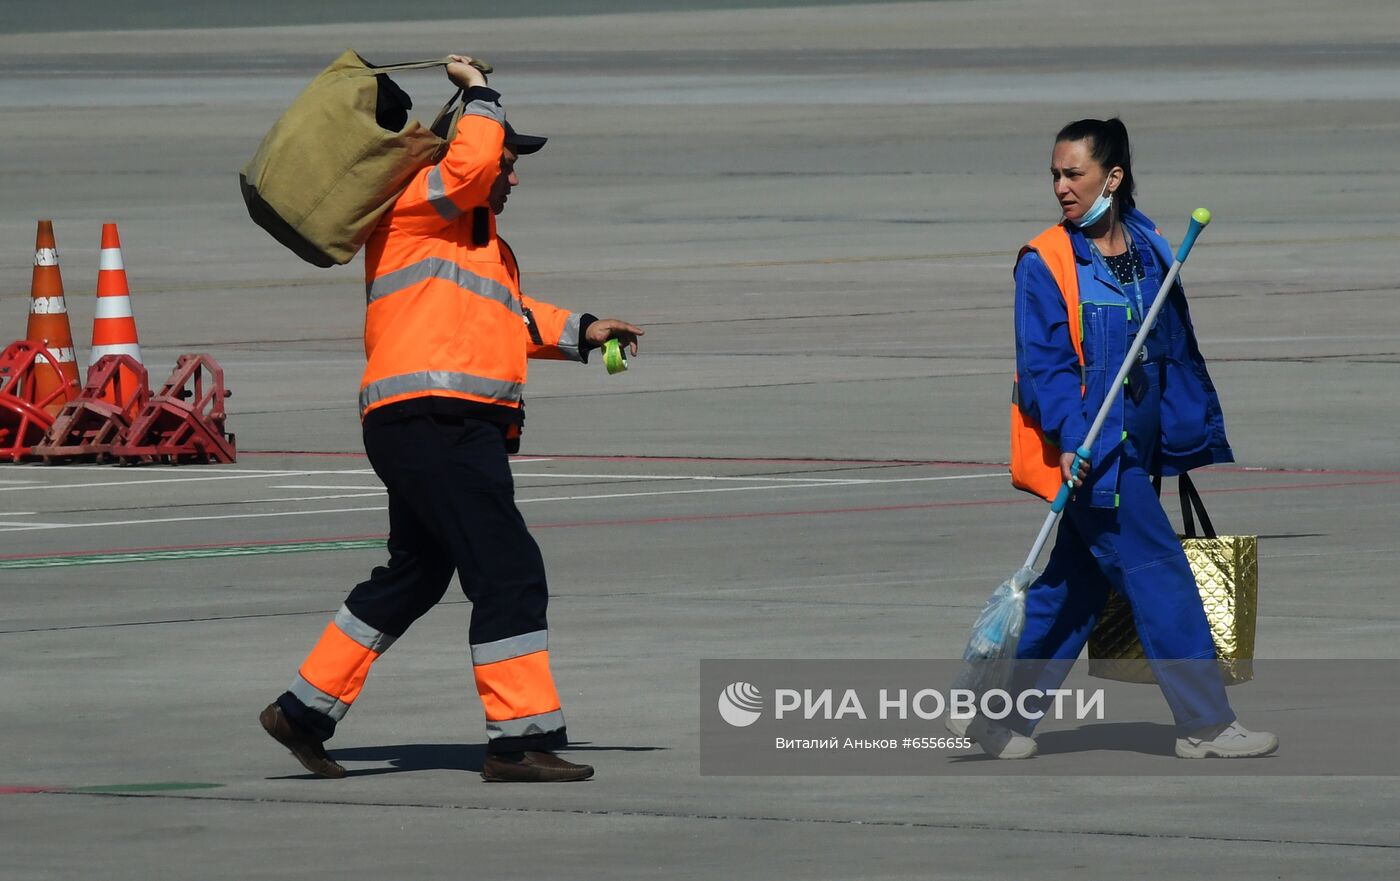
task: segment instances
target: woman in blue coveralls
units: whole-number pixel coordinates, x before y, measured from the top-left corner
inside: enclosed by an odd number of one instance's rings
[[[1065,511],[1046,570],[1028,590],[1025,626],[1016,657],[1057,662],[1031,666],[1024,683],[1043,690],[1058,687],[1082,650],[1112,588],[1130,601],[1141,642],[1176,722],[1176,755],[1186,758],[1258,756],[1277,749],[1274,734],[1247,730],[1237,722],[1225,693],[1208,624],[1187,559],[1153,488],[1152,474],[1178,474],[1202,465],[1232,460],[1219,403],[1192,330],[1183,287],[1175,284],[1124,387],[1108,389],[1172,261],[1171,247],[1135,205],[1129,139],[1124,123],[1116,119],[1075,121],[1058,132],[1052,155],[1051,177],[1063,219],[1024,249],[1015,269],[1015,321],[1019,411],[1059,450],[1060,482],[1070,480],[1075,455],[1107,393],[1118,397],[1088,461],[1074,477],[1080,486]],[[1034,756],[1033,720],[1013,714],[1000,725],[978,716],[966,731],[989,754],[1005,759]],[[1060,276],[1073,272],[1081,323],[1074,339]]]

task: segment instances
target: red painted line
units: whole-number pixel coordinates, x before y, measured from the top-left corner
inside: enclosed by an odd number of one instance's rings
[[[1201,493],[1245,493],[1336,488],[1362,486],[1380,486],[1400,483],[1400,477],[1394,477],[1387,479],[1355,481],[1342,481],[1318,483],[1287,484],[1274,486],[1221,488],[1208,489],[1198,488]]]
[[[0,786],[0,795],[27,794],[54,792],[59,790],[53,787],[21,786]]]
[[[1400,477],[1400,471],[1390,470],[1342,469],[1318,469],[1275,467],[1214,465],[1197,474],[1224,473],[1253,474],[1326,475]]]

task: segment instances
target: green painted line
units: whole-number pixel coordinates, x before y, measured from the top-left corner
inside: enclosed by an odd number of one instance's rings
[[[74,566],[188,560],[193,559],[352,550],[380,549],[384,547],[384,539],[312,542],[299,542],[200,548],[24,557],[0,560],[0,570],[38,569]]]
[[[71,787],[60,791],[69,793],[108,794],[131,794],[195,790],[221,788],[225,784],[201,782],[167,782],[163,783],[143,783],[100,786]]]

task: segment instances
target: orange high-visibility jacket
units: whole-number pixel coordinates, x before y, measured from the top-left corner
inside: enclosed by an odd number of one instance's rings
[[[1049,500],[1054,499],[1063,481],[1059,462],[1061,450],[1045,438],[1041,426],[1021,409],[1018,376],[1013,379],[1012,403],[1010,408],[1011,430],[1010,472],[1013,485]],[[1082,370],[1085,363],[1081,323],[1079,319],[1079,287],[1076,264],[1069,237],[1063,226],[1057,225],[1046,230],[1026,245],[1018,256],[1018,262],[1028,252],[1034,251],[1040,255],[1058,286],[1066,306],[1070,339]]]
[[[490,189],[500,171],[505,115],[493,90],[473,88],[456,134],[441,162],[420,171],[377,226],[365,249],[367,304],[364,337],[367,360],[359,398],[361,417],[384,405],[427,396],[439,396],[506,409],[508,415],[518,415],[527,373],[527,357],[581,360],[580,315],[530,298],[520,292],[518,266],[508,246],[497,236],[494,219],[486,206]]]

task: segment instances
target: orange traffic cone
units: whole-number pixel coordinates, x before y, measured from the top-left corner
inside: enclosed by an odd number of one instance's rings
[[[129,355],[141,363],[136,323],[134,319],[116,223],[105,223],[102,227],[100,261],[96,292],[97,298],[89,368],[105,355]],[[122,366],[117,384],[108,387],[107,399],[122,408],[139,392],[144,380],[128,367]]]
[[[54,235],[52,221],[40,220],[38,224],[31,290],[31,303],[26,335],[26,339],[43,343],[53,353],[64,383],[71,383],[75,390],[82,385],[76,362]],[[39,371],[36,375],[38,399],[42,399],[60,385],[50,371]],[[61,399],[45,408],[55,415],[61,409],[65,400]]]

